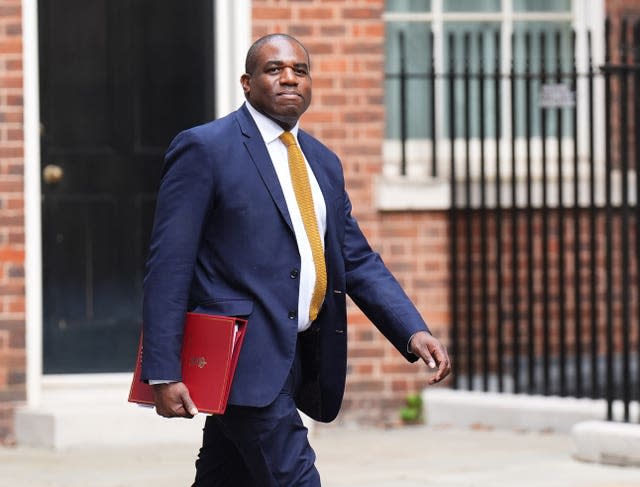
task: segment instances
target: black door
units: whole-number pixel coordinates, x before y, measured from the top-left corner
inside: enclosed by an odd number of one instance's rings
[[[43,293],[44,317],[44,373],[113,372],[131,370],[141,323],[142,277],[163,153],[171,138],[181,130],[213,117],[213,0],[39,0],[40,64],[43,180],[42,185]]]

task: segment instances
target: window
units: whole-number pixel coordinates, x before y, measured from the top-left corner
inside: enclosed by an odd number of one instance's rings
[[[543,84],[556,83],[572,86],[571,72],[574,60],[578,70],[586,70],[586,30],[594,31],[591,38],[599,40],[604,20],[602,0],[583,2],[575,0],[386,0],[385,5],[385,104],[386,110],[385,175],[404,174],[417,177],[445,176],[452,138],[462,152],[461,139],[470,139],[477,145],[481,137],[494,149],[498,129],[503,144],[512,133],[512,96],[509,79],[512,67],[521,80],[527,70],[537,73],[547,71],[547,78],[534,76],[527,87],[524,82],[514,82],[513,103],[513,135],[517,138],[541,138],[541,117],[545,117],[545,135],[554,138],[561,123],[561,138],[572,138],[575,130],[569,112],[563,114],[561,122],[551,110],[528,110],[527,103],[538,106]],[[603,46],[594,45],[596,59]],[[468,82],[464,81],[465,72],[469,73]]]

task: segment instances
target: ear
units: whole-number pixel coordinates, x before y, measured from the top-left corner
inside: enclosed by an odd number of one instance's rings
[[[251,76],[246,73],[241,76],[240,81],[244,92],[247,96],[250,92],[250,80]]]

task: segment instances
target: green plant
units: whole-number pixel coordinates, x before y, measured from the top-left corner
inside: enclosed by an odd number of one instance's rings
[[[405,406],[400,411],[400,417],[403,423],[414,424],[423,422],[422,412],[423,406],[422,396],[418,393],[407,395],[405,399]]]

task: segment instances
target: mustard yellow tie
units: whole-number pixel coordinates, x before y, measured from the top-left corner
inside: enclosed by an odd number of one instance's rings
[[[326,268],[322,243],[320,236],[307,169],[303,155],[296,142],[294,135],[286,130],[279,138],[287,148],[289,168],[294,191],[312,253],[316,274],[316,279],[309,312],[311,321],[315,320],[325,297],[327,284]]]

